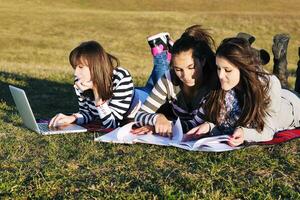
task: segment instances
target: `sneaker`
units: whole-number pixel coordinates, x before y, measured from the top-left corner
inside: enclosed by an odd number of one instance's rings
[[[165,51],[169,51],[171,46],[169,42],[170,41],[170,37],[169,33],[165,32],[164,32],[154,35],[147,38],[148,43],[151,49],[151,51],[154,56],[161,53],[161,52]]]
[[[160,45],[161,43],[167,51],[168,47],[168,41],[170,37],[169,33],[165,32],[161,32],[163,33],[159,33],[155,35],[151,36],[147,38],[148,44],[149,44],[151,48],[153,48]]]
[[[273,41],[272,51],[275,59],[279,59],[284,55],[286,55],[287,51],[287,49],[290,37],[288,34],[278,34],[274,36]]]

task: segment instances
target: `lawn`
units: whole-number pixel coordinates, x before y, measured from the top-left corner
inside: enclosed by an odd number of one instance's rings
[[[152,59],[145,37],[158,32],[168,31],[176,40],[187,26],[200,24],[209,29],[218,44],[223,38],[233,36],[240,32],[252,33],[256,38],[254,46],[258,48],[264,48],[271,52],[272,38],[276,33],[287,33],[291,36],[288,52],[288,67],[291,73],[289,81],[292,90],[298,57],[297,51],[300,44],[300,4],[298,0],[255,0],[251,1],[241,0],[208,1],[158,0],[146,1],[130,0],[126,1],[82,0],[68,0],[62,1],[38,0],[25,1],[17,0],[0,0],[0,142],[0,199],[30,198],[81,199],[107,198],[134,199],[300,199],[300,139],[276,146],[255,146],[231,152],[217,153],[191,152],[170,147],[162,147],[146,145],[122,145],[97,143],[93,142],[94,133],[41,136],[23,127],[7,86],[11,84],[24,88],[37,118],[49,118],[59,112],[69,113],[76,112],[77,104],[73,89],[73,72],[68,63],[68,57],[70,50],[83,41],[94,39],[100,42],[106,50],[119,58],[122,66],[126,67],[132,74],[135,84],[140,86],[144,84],[152,68]],[[265,67],[272,71],[272,62]]]

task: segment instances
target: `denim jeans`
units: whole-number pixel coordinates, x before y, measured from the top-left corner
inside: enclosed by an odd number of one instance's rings
[[[167,51],[165,51],[155,56],[154,57],[154,66],[152,70],[151,74],[147,81],[146,85],[143,87],[136,87],[135,90],[135,95],[138,95],[138,99],[142,102],[140,103],[144,103],[150,93],[157,82],[161,77],[169,68],[169,62],[167,58]]]

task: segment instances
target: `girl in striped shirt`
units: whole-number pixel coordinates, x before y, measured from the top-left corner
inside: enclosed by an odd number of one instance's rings
[[[183,128],[185,132],[194,126],[189,120],[194,118],[197,112],[201,100],[213,86],[217,79],[216,72],[215,55],[212,49],[214,42],[212,38],[207,32],[198,25],[195,25],[188,28],[174,44],[171,50],[172,55],[170,64],[171,68],[165,72],[165,73],[157,82],[139,111],[136,115],[135,120],[140,123],[143,127],[134,130],[131,132],[138,134],[142,134],[153,131],[163,136],[170,136],[172,132],[172,125],[171,121],[178,117],[183,121]],[[166,103],[171,103],[171,109],[166,113],[156,113],[159,108]],[[167,119],[166,115],[171,113],[174,116],[171,120]]]
[[[115,57],[105,51],[99,43],[95,41],[88,41],[82,43],[71,51],[69,58],[70,64],[74,70],[75,80],[74,88],[78,99],[79,111],[71,115],[58,114],[51,119],[49,126],[55,126],[73,123],[81,124],[85,124],[98,119],[104,128],[113,128],[117,127],[129,111],[129,110],[133,96],[133,84],[131,76],[127,70],[119,66],[119,60]]]

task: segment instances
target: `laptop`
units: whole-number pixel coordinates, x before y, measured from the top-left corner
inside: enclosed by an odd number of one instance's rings
[[[72,133],[85,132],[88,130],[85,128],[75,124],[71,124],[57,127],[48,127],[48,123],[37,123],[26,95],[24,90],[21,89],[13,86],[9,85],[9,88],[12,95],[18,111],[21,117],[24,124],[27,128],[36,132],[43,135],[57,134]]]

